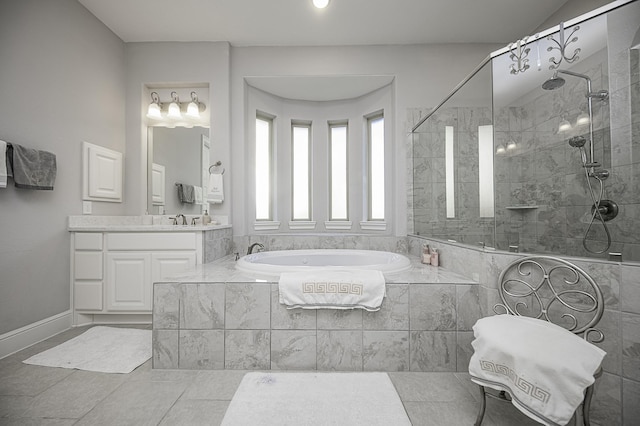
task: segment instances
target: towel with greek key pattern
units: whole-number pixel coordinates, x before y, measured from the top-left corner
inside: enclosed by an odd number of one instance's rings
[[[334,270],[323,268],[300,272],[281,272],[279,283],[279,301],[289,309],[297,308],[312,309],[363,309],[369,311],[376,311],[380,309],[385,293],[385,280],[382,272],[375,270],[349,269]]]
[[[552,426],[568,424],[575,410],[582,402],[585,389],[595,382],[594,375],[599,368],[606,352],[571,332],[555,324],[534,318],[506,314],[483,318],[477,321],[473,327],[475,339],[472,343],[474,350],[469,366],[469,371],[472,381],[480,385],[507,392],[511,395],[513,405],[528,416],[543,424]]]

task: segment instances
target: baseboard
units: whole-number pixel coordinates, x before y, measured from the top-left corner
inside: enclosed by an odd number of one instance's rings
[[[71,328],[72,324],[72,312],[69,310],[9,332],[4,334],[0,335],[0,359],[10,355]]]

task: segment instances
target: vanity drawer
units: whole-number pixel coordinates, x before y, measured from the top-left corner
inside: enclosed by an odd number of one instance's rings
[[[121,251],[136,250],[146,250],[150,251],[165,250],[196,250],[196,236],[194,232],[167,232],[165,233],[111,233],[107,234],[107,250],[117,250]]]
[[[75,250],[102,250],[102,241],[103,243],[102,233],[75,233]]]

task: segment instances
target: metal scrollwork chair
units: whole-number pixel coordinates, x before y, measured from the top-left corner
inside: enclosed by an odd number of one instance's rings
[[[543,320],[558,325],[591,343],[598,343],[604,341],[604,334],[599,330],[594,328],[601,318],[604,310],[604,302],[601,290],[591,276],[579,267],[565,260],[548,256],[531,256],[518,259],[507,266],[499,276],[499,291],[502,302],[494,305],[495,314],[506,314]],[[574,416],[577,425],[580,413],[585,426],[590,424],[589,412],[595,381],[602,373],[601,367],[596,363],[597,369],[594,374],[594,382],[584,390],[582,402],[575,411]],[[484,386],[479,383],[472,375],[472,379],[480,386],[481,398],[479,411],[475,425],[481,425],[486,409],[486,396],[508,401],[513,401],[513,392],[502,390],[497,395],[487,392]],[[515,371],[507,369],[507,375],[513,375]],[[514,351],[514,357],[521,356]],[[505,317],[500,320],[512,321]],[[565,331],[559,330],[562,336]],[[579,338],[578,343],[584,344]],[[546,324],[533,321],[538,324]]]

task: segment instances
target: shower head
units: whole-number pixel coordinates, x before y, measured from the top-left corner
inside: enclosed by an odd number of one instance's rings
[[[553,90],[557,89],[561,87],[565,84],[565,80],[561,77],[558,76],[558,72],[556,71],[551,78],[545,81],[542,85],[542,89],[547,90]]]
[[[582,136],[575,136],[571,138],[570,138],[568,142],[570,146],[577,148],[580,148],[585,146],[586,140],[587,139]]]

